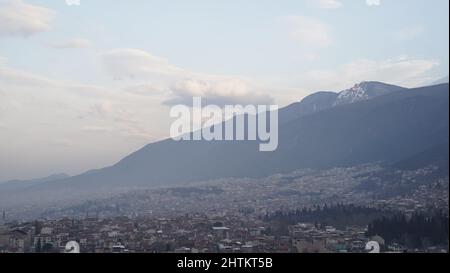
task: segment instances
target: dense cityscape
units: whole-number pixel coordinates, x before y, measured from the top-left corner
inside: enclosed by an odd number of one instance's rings
[[[102,199],[84,201],[77,205],[53,207],[34,219],[30,215],[36,211],[22,211],[23,219],[7,219],[21,214],[4,211],[0,228],[0,252],[52,253],[64,252],[65,243],[77,240],[83,253],[143,252],[158,253],[164,252],[177,253],[328,253],[367,252],[365,246],[368,241],[375,241],[379,243],[383,252],[448,252],[448,178],[436,178],[437,168],[432,166],[412,171],[393,170],[370,164],[356,167],[316,171],[306,170],[259,179],[223,179],[192,184],[188,186],[142,190]],[[404,224],[417,225],[410,228],[424,231],[408,234],[409,227],[404,227],[403,234],[375,233],[390,223],[379,223],[400,216]],[[428,227],[431,222],[442,229],[432,230]],[[372,181],[372,187],[367,188],[366,181]],[[403,193],[395,193],[401,187]]]
[[[150,253],[290,253],[359,253],[366,252],[365,246],[368,241],[377,241],[385,252],[421,252],[448,253],[448,244],[429,245],[425,248],[409,249],[403,245],[393,242],[388,243],[380,236],[367,236],[367,228],[359,226],[348,226],[344,229],[339,229],[333,226],[322,226],[316,223],[299,223],[288,226],[288,233],[283,236],[276,235],[271,224],[261,220],[240,215],[227,215],[220,217],[208,217],[204,215],[196,214],[170,218],[139,218],[119,217],[106,219],[88,218],[80,220],[65,218],[57,220],[44,220],[25,223],[11,223],[0,228],[0,251],[16,253],[55,253],[64,252],[66,243],[70,241],[76,241],[80,243],[82,253],[125,253],[129,252]]]

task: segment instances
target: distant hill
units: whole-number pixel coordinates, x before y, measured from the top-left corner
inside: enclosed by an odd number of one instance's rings
[[[42,183],[55,181],[57,180],[61,180],[69,177],[69,175],[65,174],[54,174],[47,177],[34,179],[26,180],[13,180],[2,182],[0,184],[0,191],[9,190],[15,190],[24,189],[33,186],[35,186]]]

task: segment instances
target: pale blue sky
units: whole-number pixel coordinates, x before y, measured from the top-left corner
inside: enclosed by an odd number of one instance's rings
[[[448,71],[448,0],[383,0],[379,6],[369,8],[363,0],[342,0],[343,5],[336,9],[319,9],[310,1],[263,1],[210,1],[206,0],[200,1],[159,1],[137,0],[126,1],[112,0],[85,0],[77,7],[66,5],[64,0],[44,1],[29,1],[27,2],[51,8],[58,13],[51,24],[51,30],[24,40],[12,39],[2,41],[0,49],[12,65],[53,74],[55,69],[46,60],[57,62],[54,50],[42,46],[38,43],[63,41],[75,37],[82,37],[93,42],[96,49],[127,48],[137,48],[168,59],[175,65],[192,70],[211,73],[248,75],[256,77],[275,77],[286,74],[295,74],[313,68],[334,68],[339,65],[361,58],[380,60],[405,55],[410,57],[437,60],[441,64],[433,71],[434,77],[445,76]],[[283,16],[310,16],[330,25],[335,40],[333,46],[320,50],[320,59],[309,61],[298,58],[300,45],[290,42],[283,33],[283,24],[279,22]],[[69,62],[85,65],[86,59],[74,57]],[[80,73],[81,78],[89,77]]]
[[[167,101],[195,94],[235,99],[247,103],[254,99],[286,105],[318,90],[342,90],[360,81],[375,80],[412,87],[426,84],[448,75],[449,57],[449,0],[367,0],[378,5],[368,5],[366,0],[236,0],[218,1],[196,0],[160,1],[138,0],[81,0],[81,6],[68,6],[64,0],[0,0],[0,131],[0,179],[35,177],[56,172],[74,173],[110,164],[146,143],[167,137],[169,122]]]

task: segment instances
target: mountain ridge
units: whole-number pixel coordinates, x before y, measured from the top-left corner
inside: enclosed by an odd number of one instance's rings
[[[334,97],[331,92],[323,92],[280,110],[280,129],[278,150],[272,153],[262,153],[258,151],[258,143],[254,141],[228,142],[184,141],[178,142],[168,139],[149,144],[124,158],[112,166],[59,180],[43,183],[28,188],[24,191],[42,198],[49,196],[66,199],[90,196],[111,192],[143,188],[168,186],[192,182],[231,177],[263,177],[279,173],[287,173],[297,169],[310,168],[321,169],[350,166],[374,162],[393,164],[411,158],[438,145],[448,143],[448,84],[411,89],[397,89],[382,95],[348,104],[327,107]],[[312,107],[317,99],[325,103],[323,108]],[[13,194],[23,194],[19,190]]]
[[[123,172],[130,173],[129,180],[138,179],[145,179],[136,174],[138,169],[155,164],[161,166],[160,162],[164,160],[170,167],[170,161],[177,159],[171,156],[187,153],[190,155],[192,161],[200,160],[202,156],[206,156],[207,153],[200,156],[196,153],[196,149],[202,148],[206,151],[215,152],[219,149],[232,146],[239,147],[237,150],[243,149],[240,154],[244,152],[248,152],[253,156],[247,155],[250,161],[255,155],[255,151],[257,154],[256,158],[261,156],[256,148],[257,142],[239,142],[231,144],[226,142],[175,142],[169,139],[150,144],[124,158],[112,166],[89,173],[88,175],[97,175],[105,170],[109,171],[114,169],[112,176],[106,175],[113,180],[117,180],[113,177],[121,176]],[[353,104],[331,108],[334,112],[330,115],[326,115],[326,119],[332,119],[332,116],[341,112],[342,107],[358,108],[360,112],[365,107],[364,103],[369,104],[376,102],[375,97],[374,99],[360,102],[357,104]],[[311,126],[320,127],[322,122],[318,120],[314,120],[314,115],[305,115],[286,123],[282,123],[282,126],[286,126],[297,120],[298,125],[300,119],[313,119]],[[246,173],[242,168],[231,161],[226,163],[237,171],[238,176]],[[184,168],[181,163],[175,166],[182,171],[189,172],[190,168]],[[230,150],[225,149],[220,152],[231,157]],[[162,177],[153,174],[154,180],[166,180]],[[284,146],[282,137],[284,132],[280,132],[280,145]],[[152,154],[159,154],[160,158],[146,157]],[[173,166],[168,168],[164,166],[163,171],[170,172]],[[195,179],[208,179],[208,176],[200,176]],[[261,158],[268,158],[263,152]],[[278,155],[278,151],[269,156]],[[222,173],[216,168],[213,170]],[[236,152],[236,149],[230,149]],[[415,92],[409,90],[407,92]],[[296,129],[302,130],[300,127]],[[172,154],[169,156],[166,154]]]

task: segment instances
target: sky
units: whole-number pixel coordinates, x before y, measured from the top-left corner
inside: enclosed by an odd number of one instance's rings
[[[171,0],[163,1],[141,0],[0,0],[0,180],[36,178],[63,172],[72,175],[113,164],[123,157],[147,144],[168,137],[171,120],[169,114],[171,105],[189,102],[193,96],[200,96],[212,104],[276,104],[281,107],[297,101],[316,91],[341,91],[359,82],[374,80],[410,87],[427,85],[449,74],[449,0],[443,0],[238,0]]]

